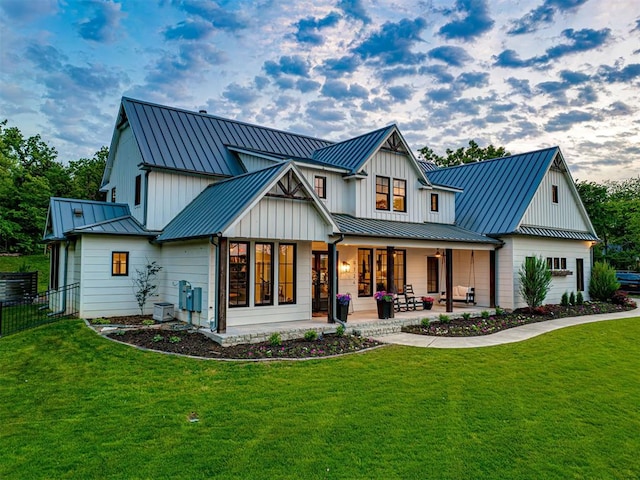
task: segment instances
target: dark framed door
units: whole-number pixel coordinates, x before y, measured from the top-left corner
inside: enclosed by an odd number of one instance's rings
[[[328,312],[329,284],[329,268],[328,252],[314,251],[312,253],[312,313],[324,313]]]

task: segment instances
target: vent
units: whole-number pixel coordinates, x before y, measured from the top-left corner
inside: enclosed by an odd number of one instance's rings
[[[203,114],[207,114],[207,110],[202,109],[198,111],[200,112],[198,113]]]
[[[83,214],[83,210],[80,208],[74,208],[73,211],[74,216],[79,217],[81,217]]]

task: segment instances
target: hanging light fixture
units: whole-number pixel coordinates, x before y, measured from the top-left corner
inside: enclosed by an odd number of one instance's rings
[[[436,251],[435,256],[437,258],[441,258],[442,255],[439,251],[439,247]]]

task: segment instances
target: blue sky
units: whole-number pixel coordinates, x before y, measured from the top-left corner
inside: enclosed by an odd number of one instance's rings
[[[481,145],[503,145],[513,154],[559,144],[577,180],[617,180],[640,175],[640,3],[636,0],[407,1],[357,0],[306,1],[102,0],[0,0],[0,115],[28,135],[39,133],[58,150],[62,162],[91,155],[103,145],[109,145],[121,96],[191,109],[336,141],[396,123],[413,149],[428,145],[438,153],[465,145],[472,137]]]

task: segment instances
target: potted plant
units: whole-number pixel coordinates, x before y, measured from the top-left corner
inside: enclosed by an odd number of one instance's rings
[[[337,318],[345,323],[347,320],[349,306],[351,299],[351,295],[348,293],[344,294],[337,294]]]
[[[422,297],[423,309],[426,310],[431,310],[433,305],[434,299],[433,297],[428,296],[424,296]]]
[[[393,309],[394,294],[383,290],[375,292],[374,296],[377,303],[378,317],[380,319],[394,318],[394,307]]]

